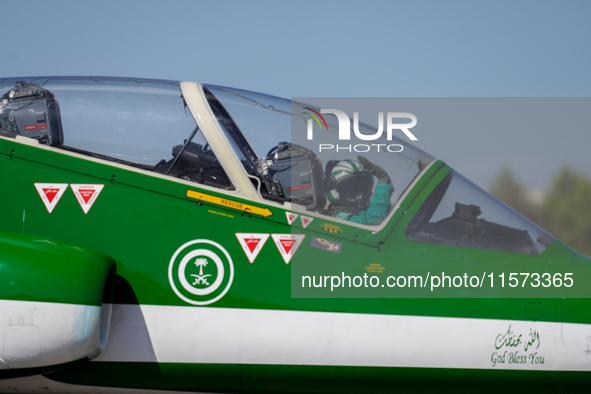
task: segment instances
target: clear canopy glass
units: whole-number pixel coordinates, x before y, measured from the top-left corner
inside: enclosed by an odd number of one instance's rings
[[[420,173],[435,159],[430,155],[397,138],[387,140],[385,136],[371,143],[358,144],[322,150],[334,140],[334,132],[338,127],[337,119],[326,117],[327,127],[312,140],[307,138],[307,129],[312,109],[306,104],[246,91],[216,86],[206,85],[205,90],[210,104],[218,121],[231,144],[248,172],[260,180],[259,189],[262,197],[293,202],[295,209],[312,211],[364,224],[375,225],[383,222]],[[337,164],[353,163],[356,172],[363,172],[362,160],[365,164],[366,170],[378,168],[386,172],[390,188],[379,186],[381,180],[376,175],[368,187],[361,175],[351,174],[345,179],[332,179],[333,173],[340,168]],[[373,204],[372,196],[380,195],[381,201],[378,213],[361,216],[368,203]],[[359,123],[359,131],[366,135],[376,134],[376,129]],[[341,214],[335,206],[337,201],[342,205],[343,212],[350,211],[351,215]]]

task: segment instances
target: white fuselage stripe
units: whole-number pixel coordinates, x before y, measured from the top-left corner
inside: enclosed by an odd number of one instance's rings
[[[582,324],[485,319],[387,315],[197,307],[182,307],[147,305],[113,305],[113,318],[108,346],[95,361],[183,363],[219,363],[244,364],[403,367],[547,370],[591,370],[591,349],[586,348],[586,339],[591,336],[591,326]],[[563,340],[564,326],[570,335],[578,338],[569,349]]]

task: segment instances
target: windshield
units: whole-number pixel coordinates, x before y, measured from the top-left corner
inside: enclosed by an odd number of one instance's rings
[[[369,143],[341,146],[334,144],[335,132],[339,126],[338,119],[333,116],[324,116],[326,127],[317,127],[312,139],[308,138],[308,123],[314,121],[314,113],[320,111],[302,103],[246,91],[210,85],[204,85],[206,96],[219,123],[247,172],[257,179],[257,186],[263,198],[292,202],[294,210],[314,212],[357,223],[375,225],[380,223],[388,216],[416,178],[434,160],[430,155],[395,137],[386,140],[385,136]],[[376,135],[379,131],[359,122],[358,131],[364,135]]]
[[[423,204],[406,229],[407,236],[413,241],[445,245],[451,245],[527,254],[540,254],[553,242],[555,238],[533,223],[453,170],[443,179]]]

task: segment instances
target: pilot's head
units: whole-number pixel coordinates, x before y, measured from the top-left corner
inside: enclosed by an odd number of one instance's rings
[[[325,176],[326,182],[327,197],[330,202],[347,208],[357,214],[367,209],[371,200],[373,185],[373,177],[359,162],[352,160],[347,160],[339,161],[333,160],[327,163]]]

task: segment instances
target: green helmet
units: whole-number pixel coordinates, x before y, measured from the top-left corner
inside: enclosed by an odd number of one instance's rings
[[[325,175],[327,195],[328,200],[332,203],[339,204],[352,210],[357,213],[366,210],[369,205],[371,198],[373,186],[373,176],[358,162],[353,160],[333,161],[328,162]]]

